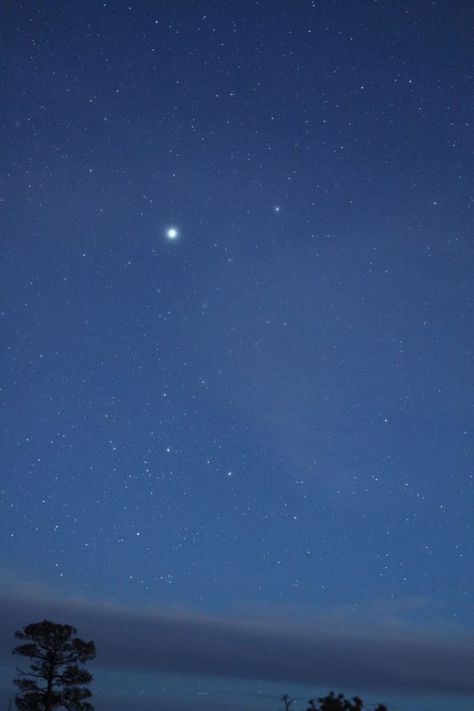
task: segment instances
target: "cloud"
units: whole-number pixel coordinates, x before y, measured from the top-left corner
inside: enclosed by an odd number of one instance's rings
[[[377,630],[346,624],[339,618],[328,623],[321,619],[308,619],[303,622],[274,616],[246,619],[213,616],[178,608],[138,608],[71,597],[66,598],[47,588],[17,583],[4,587],[0,600],[0,655],[10,659],[14,630],[30,622],[46,618],[74,625],[84,639],[94,639],[98,652],[94,665],[112,670],[151,673],[170,672],[176,674],[262,680],[338,688],[372,689],[389,692],[474,693],[474,639],[457,635],[410,632],[406,628],[388,627]]]

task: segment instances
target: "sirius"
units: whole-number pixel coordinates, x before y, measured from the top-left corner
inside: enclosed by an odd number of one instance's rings
[[[177,228],[173,227],[169,227],[166,231],[166,237],[170,240],[174,240],[178,238],[179,234]]]

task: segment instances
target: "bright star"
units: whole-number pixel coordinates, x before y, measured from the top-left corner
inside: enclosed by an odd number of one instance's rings
[[[281,211],[281,207],[278,205],[274,207],[274,211],[275,213],[279,213]]]
[[[179,234],[177,228],[173,227],[169,227],[166,231],[166,237],[170,240],[174,240],[178,238]]]

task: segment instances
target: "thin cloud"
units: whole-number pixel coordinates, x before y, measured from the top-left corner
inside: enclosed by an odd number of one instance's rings
[[[340,622],[330,624],[317,620],[303,624],[286,618],[280,625],[274,618],[248,621],[207,615],[182,609],[166,608],[142,609],[75,598],[61,598],[49,589],[15,584],[6,589],[0,599],[0,655],[11,658],[14,630],[30,622],[46,618],[75,625],[83,638],[93,638],[99,651],[94,665],[113,670],[126,670],[153,673],[171,672],[176,674],[251,679],[340,688],[373,689],[390,692],[420,691],[438,693],[474,693],[474,639],[465,637],[389,629],[378,632],[347,626]]]

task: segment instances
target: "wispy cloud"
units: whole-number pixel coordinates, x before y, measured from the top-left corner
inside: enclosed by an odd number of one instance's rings
[[[14,630],[30,622],[46,618],[75,625],[82,637],[95,639],[98,651],[95,665],[114,670],[126,670],[152,673],[169,672],[177,674],[254,679],[340,688],[378,689],[389,692],[421,691],[437,693],[474,693],[474,638],[450,634],[423,633],[394,625],[380,628],[348,624],[339,616],[328,621],[321,619],[293,620],[288,616],[279,618],[274,615],[248,619],[212,616],[184,609],[158,607],[141,609],[104,602],[61,596],[51,589],[17,583],[4,585],[0,601],[0,656],[11,656]]]

